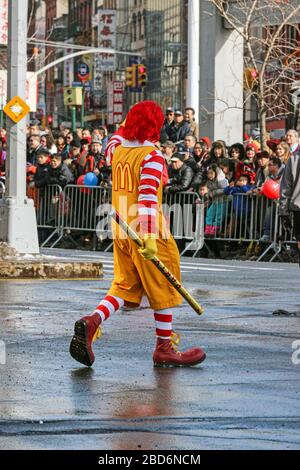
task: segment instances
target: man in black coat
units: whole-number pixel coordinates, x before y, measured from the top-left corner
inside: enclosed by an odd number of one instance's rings
[[[27,161],[33,165],[37,165],[37,157],[39,153],[43,150],[43,148],[40,142],[40,136],[38,135],[31,135],[28,140],[28,144]]]
[[[165,193],[170,194],[187,191],[190,187],[193,179],[194,173],[190,167],[184,163],[184,156],[177,152],[171,159],[171,163],[173,171],[173,177],[171,180],[169,185],[165,187]]]
[[[160,142],[163,143],[164,143],[169,140],[169,135],[173,126],[174,126],[174,109],[170,107],[166,109],[165,121],[161,130]]]
[[[50,166],[47,179],[47,183],[50,185],[59,185],[62,189],[68,184],[73,183],[73,176],[71,172],[67,166],[62,162],[62,156],[58,154],[53,154],[51,158]]]
[[[168,138],[173,142],[178,142],[183,141],[186,136],[187,135],[191,133],[191,131],[190,126],[188,122],[184,121],[183,113],[179,110],[176,110],[174,114],[174,123],[170,128],[166,130],[168,134]]]

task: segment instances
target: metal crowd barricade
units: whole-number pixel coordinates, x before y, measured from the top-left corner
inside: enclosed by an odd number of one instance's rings
[[[5,195],[5,186],[4,182],[0,181],[0,199],[3,199]]]
[[[210,236],[206,235],[204,239],[251,242],[257,241],[262,237],[267,216],[269,221],[270,240],[274,239],[275,234],[276,216],[276,204],[272,201],[262,196],[256,195],[250,195],[239,193],[234,195],[224,195],[218,196],[212,200],[206,211],[205,224],[214,226],[215,230]]]
[[[111,225],[110,221],[111,203],[111,188],[76,186],[78,185],[67,185],[61,196],[61,224],[59,225],[60,235],[52,246],[56,245],[66,231],[70,232],[74,231],[87,232],[96,234],[99,239],[103,240],[111,237]],[[167,222],[170,221],[170,230],[175,239],[179,240],[182,239],[190,242],[184,251],[191,250],[198,250],[202,248],[204,242],[203,231],[204,225],[203,220],[204,214],[203,205],[194,204],[198,198],[198,193],[185,192],[166,196],[163,205],[163,209]],[[105,249],[108,250],[112,244]]]
[[[191,242],[182,250],[181,255],[182,255],[187,251],[195,251],[195,255],[202,247],[204,243],[204,208],[203,204],[198,204],[199,196],[196,192],[180,192],[178,193],[165,195],[163,203],[163,210],[166,221],[175,240],[182,240]]]
[[[279,204],[276,200],[276,217],[275,222],[276,226],[274,239],[273,239],[271,244],[263,253],[260,257],[259,261],[263,259],[263,258],[270,250],[274,250],[274,254],[270,260],[270,262],[274,261],[278,257],[280,257],[281,253],[284,252],[288,255],[291,260],[294,256],[298,256],[298,252],[297,248],[293,254],[291,247],[293,245],[297,246],[297,242],[294,236],[293,217],[291,221],[292,222],[292,226],[290,230],[286,231],[283,227],[279,215]]]
[[[99,217],[99,208],[105,205],[110,204],[111,200],[111,188],[93,187],[70,185],[65,188],[64,194],[65,202],[69,209],[65,212],[63,226],[64,230],[88,232],[95,232],[98,222],[97,218]]]
[[[41,235],[43,233],[41,246],[45,246],[55,235],[57,236],[51,247],[55,246],[61,239],[63,235],[63,218],[65,209],[63,189],[58,185],[50,185],[35,191],[35,195],[32,195],[35,203],[37,222],[37,226]]]

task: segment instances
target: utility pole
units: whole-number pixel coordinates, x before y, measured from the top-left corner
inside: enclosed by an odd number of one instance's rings
[[[26,119],[22,119],[16,123],[7,117],[8,155],[6,161],[6,176],[7,188],[5,198],[0,201],[0,240],[4,241],[21,253],[39,253],[36,217],[33,201],[27,198],[26,193]],[[24,101],[26,96],[25,84],[27,68],[27,22],[28,0],[9,0],[8,5],[8,84],[7,95],[9,103],[12,98],[17,97]]]

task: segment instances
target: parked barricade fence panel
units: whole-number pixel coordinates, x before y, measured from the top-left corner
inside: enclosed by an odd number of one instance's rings
[[[0,181],[0,199],[3,199],[5,196],[5,186],[4,182]]]
[[[231,196],[221,195],[213,199],[207,204],[201,203],[198,194],[193,192],[183,192],[172,195],[168,194],[164,196],[163,205],[163,211],[171,233],[176,240],[184,242],[181,254],[194,250],[194,257],[203,246],[205,240],[213,240],[258,243],[262,236],[268,234],[269,239],[266,249],[258,259],[263,259],[266,253],[273,249],[275,253],[273,260],[281,250],[284,244],[295,243],[291,233],[286,233],[281,226],[280,219],[278,215],[278,202],[259,195],[236,194]],[[38,192],[34,197],[39,231],[42,233],[42,246],[52,241],[52,246],[56,245],[61,239],[64,233],[75,231],[94,234],[100,241],[112,238],[110,217],[111,205],[111,188],[93,187],[71,185],[66,187],[64,191],[58,186],[49,186]],[[214,227],[214,231],[209,234],[203,230],[209,225]],[[4,185],[0,186],[0,192]]]
[[[199,195],[194,192],[181,192],[174,194],[166,194],[163,201],[163,210],[167,225],[175,240],[189,241],[190,242],[188,246],[183,248],[182,254],[189,250],[198,251],[202,248],[204,241],[204,208],[203,204],[198,204],[199,200]]]
[[[61,187],[57,185],[50,185],[40,189],[36,189],[32,195],[35,205],[37,222],[37,226],[39,230],[39,239],[41,246],[45,246],[48,243],[56,236],[51,246],[55,246],[62,237],[63,207],[64,209],[64,195]]]
[[[68,205],[68,210],[64,216],[64,229],[72,231],[92,232],[96,232],[98,221],[99,223],[98,217],[101,217],[101,208],[106,207],[108,212],[111,202],[111,188],[91,187],[69,185],[65,189],[65,200]]]
[[[270,241],[274,236],[276,204],[263,196],[239,193],[232,195],[223,195],[213,198],[206,209],[205,214],[205,239],[209,239],[233,241],[243,241],[247,242],[258,241],[262,236],[266,227],[267,222],[270,235]]]

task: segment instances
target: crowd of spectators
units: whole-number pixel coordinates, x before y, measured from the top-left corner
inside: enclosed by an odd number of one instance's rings
[[[294,130],[290,130],[280,139],[267,139],[267,149],[261,150],[259,141],[253,136],[244,135],[245,140],[229,146],[222,140],[211,141],[207,136],[199,137],[199,127],[193,119],[194,111],[189,108],[183,113],[168,107],[162,133],[161,146],[168,169],[168,181],[164,189],[165,194],[173,194],[181,192],[195,192],[199,194],[200,200],[204,201],[207,207],[205,225],[205,237],[216,236],[220,230],[225,213],[224,196],[233,196],[233,211],[236,217],[240,217],[246,213],[246,200],[238,195],[249,195],[253,196],[259,194],[262,187],[266,180],[270,179],[280,182],[287,162],[291,155],[296,153],[300,150],[298,133]],[[271,239],[267,229],[262,237],[264,241]],[[248,211],[250,206],[247,202]],[[269,223],[265,224],[269,227]]]
[[[199,196],[199,200],[205,202],[206,208],[205,233],[206,237],[215,236],[220,229],[224,212],[223,196],[233,196],[235,215],[241,217],[246,210],[239,194],[256,195],[267,179],[280,180],[289,157],[300,150],[299,137],[295,130],[289,130],[282,139],[268,139],[266,149],[261,150],[259,141],[253,136],[244,135],[244,141],[229,146],[221,139],[213,142],[206,136],[201,136],[198,124],[195,120],[195,110],[189,107],[183,111],[167,107],[160,140],[157,144],[165,159],[165,167],[163,176],[164,194],[169,195],[185,192],[196,192]],[[76,184],[81,176],[92,172],[97,176],[98,186],[107,187],[111,186],[111,167],[106,164],[105,150],[109,137],[106,127],[102,126],[92,129],[77,129],[75,133],[68,128],[61,126],[54,136],[50,128],[41,129],[38,125],[30,125],[27,130],[27,177],[28,187],[42,189],[48,185],[58,185],[62,188],[69,184]],[[0,129],[0,176],[4,177],[6,150],[6,129]]]

